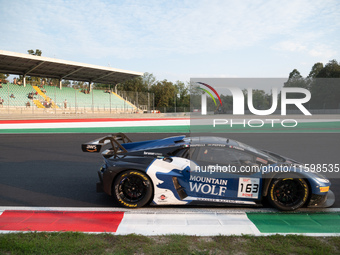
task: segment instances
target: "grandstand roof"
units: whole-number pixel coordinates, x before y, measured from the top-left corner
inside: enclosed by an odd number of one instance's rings
[[[121,82],[125,80],[137,77],[143,75],[143,73],[139,72],[130,71],[108,67],[86,64],[76,62],[57,59],[19,53],[0,50],[0,73],[35,76],[49,78],[54,78],[70,80],[93,82],[96,83],[113,84]]]

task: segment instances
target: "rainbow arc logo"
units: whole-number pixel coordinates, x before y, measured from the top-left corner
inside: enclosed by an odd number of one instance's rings
[[[219,101],[221,106],[223,106],[221,99],[219,95],[213,87],[205,83],[201,82],[196,82],[210,89],[217,97]],[[214,97],[211,92],[206,89],[199,87],[196,88],[200,89],[208,94],[213,100],[215,104],[216,107],[217,105],[217,103]]]

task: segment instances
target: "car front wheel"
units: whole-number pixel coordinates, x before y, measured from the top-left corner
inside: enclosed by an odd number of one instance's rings
[[[150,200],[152,196],[153,191],[152,184],[149,177],[145,173],[133,170],[129,170],[124,172],[120,173],[114,181],[113,190],[113,195],[117,202],[124,207],[133,208],[141,207],[147,204]]]
[[[268,199],[269,203],[278,209],[284,211],[292,211],[297,209],[303,206],[307,202],[309,195],[309,188],[307,183],[304,179],[300,178],[282,178],[278,177],[278,178],[273,179],[269,187]]]

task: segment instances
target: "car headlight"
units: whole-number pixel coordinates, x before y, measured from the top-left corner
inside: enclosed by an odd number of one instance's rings
[[[322,183],[329,183],[331,182],[327,179],[322,177],[316,177],[314,178],[317,182]]]

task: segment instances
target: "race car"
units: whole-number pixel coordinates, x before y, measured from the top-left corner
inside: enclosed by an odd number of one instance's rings
[[[157,205],[184,205],[199,204],[211,205],[216,204],[261,205],[266,202],[278,209],[284,211],[292,211],[304,206],[311,207],[331,207],[335,200],[334,194],[330,189],[330,181],[318,173],[312,171],[299,162],[271,152],[258,149],[232,139],[206,136],[198,137],[175,136],[162,139],[133,142],[123,133],[118,133],[103,137],[81,145],[84,152],[97,153],[101,151],[104,146],[108,145],[107,149],[102,152],[104,163],[98,172],[99,180],[97,184],[97,192],[104,192],[112,196],[121,206],[131,208],[141,207],[151,203]]]

